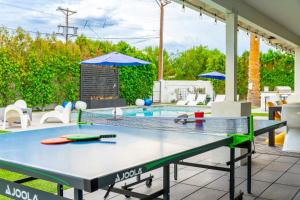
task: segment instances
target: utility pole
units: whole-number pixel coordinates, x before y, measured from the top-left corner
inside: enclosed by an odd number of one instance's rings
[[[158,69],[158,81],[164,80],[163,79],[163,40],[164,22],[164,7],[170,3],[172,3],[168,0],[160,0],[160,2],[158,4],[160,8],[160,25],[159,48],[159,52]]]
[[[58,33],[56,34],[60,35],[65,36],[65,41],[67,44],[69,37],[70,36],[77,36],[77,33],[78,27],[73,26],[69,26],[69,16],[73,15],[74,14],[78,12],[70,10],[67,8],[63,8],[59,7],[58,6],[57,11],[61,11],[65,16],[65,25],[58,25]],[[71,34],[69,33],[69,29],[72,29],[73,31],[73,33]],[[59,32],[62,27],[63,33]]]
[[[164,22],[164,7],[170,3],[172,2],[168,0],[156,0],[156,2],[160,8],[160,28],[159,45],[159,52],[158,69],[158,80],[160,85],[159,98],[159,102],[162,103],[162,97],[164,92],[162,91],[163,89],[163,68],[163,40]]]

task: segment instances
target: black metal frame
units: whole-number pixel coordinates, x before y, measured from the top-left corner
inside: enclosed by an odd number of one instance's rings
[[[226,163],[229,167],[221,167],[195,163],[180,161],[174,164],[174,179],[177,180],[178,176],[178,164],[192,167],[203,168],[221,171],[229,172],[230,174],[230,182],[229,186],[230,200],[237,200],[242,199],[243,193],[240,193],[237,197],[233,196],[235,195],[234,186],[235,188],[235,178],[234,180],[235,172],[235,163],[239,161],[247,158],[247,191],[250,195],[252,190],[251,184],[253,182],[251,181],[252,167],[252,154],[256,153],[252,149],[252,143],[251,141],[247,141],[237,146],[239,148],[243,149],[247,149],[247,153],[244,154],[239,156],[240,157],[235,158],[235,148],[230,148],[230,159],[231,160]],[[268,132],[270,137],[270,133],[274,133],[274,130],[279,128],[282,127],[286,126],[286,121],[282,121],[270,126],[258,130],[254,130],[254,135],[257,136],[265,133]],[[250,127],[247,128],[250,130]]]
[[[243,193],[240,193],[236,198],[235,195],[235,163],[243,159],[247,158],[247,191],[250,195],[251,191],[251,171],[252,161],[251,163],[252,158],[252,154],[254,153],[252,150],[252,145],[251,141],[242,144],[237,147],[240,148],[247,148],[248,152],[236,158],[235,157],[235,148],[230,148],[230,159],[231,160],[226,163],[229,167],[222,167],[203,164],[180,161],[174,164],[174,179],[177,180],[178,176],[178,166],[176,165],[181,165],[199,168],[204,168],[214,170],[229,172],[230,176],[229,187],[229,192],[230,200],[235,200],[242,199]]]
[[[38,195],[40,199],[67,200],[68,199],[63,197],[63,185],[67,185],[74,188],[74,200],[83,200],[83,190],[89,192],[93,192],[99,189],[108,189],[108,186],[112,186],[109,190],[122,194],[147,200],[148,199],[157,199],[162,194],[164,200],[170,200],[170,183],[169,176],[170,172],[169,165],[174,163],[177,164],[182,164],[191,166],[218,170],[230,172],[230,199],[234,200],[234,184],[235,162],[236,162],[247,157],[248,161],[248,171],[247,175],[248,179],[247,189],[250,194],[251,192],[251,166],[252,146],[251,142],[247,142],[238,146],[240,148],[244,148],[248,149],[248,153],[237,158],[235,158],[234,153],[235,149],[230,147],[230,157],[229,168],[188,163],[182,161],[186,159],[209,151],[221,147],[230,145],[233,140],[231,136],[218,141],[199,147],[191,149],[180,154],[174,155],[160,159],[160,163],[150,168],[146,166],[154,162],[145,163],[115,173],[100,177],[97,177],[91,180],[83,179],[81,178],[36,168],[0,160],[0,169],[5,169],[9,171],[15,172],[29,176],[30,177],[13,182],[1,179],[0,180],[0,194],[7,196],[12,198],[12,195],[6,194],[7,187],[13,188],[22,192],[23,191],[25,195]],[[122,181],[162,167],[164,170],[164,188],[150,195],[144,195],[128,190],[132,186],[153,178],[153,177],[142,179],[138,178],[136,183],[128,185],[122,188],[115,188],[113,187],[116,182],[116,176],[120,174],[128,172],[132,170],[135,171],[141,170],[141,173],[128,177]],[[35,180],[38,179],[46,180],[52,182],[57,183],[57,195],[52,194],[22,185],[22,183]],[[283,122],[264,130],[266,132],[271,131],[284,125],[287,122]],[[175,168],[175,176],[177,176],[177,165]],[[263,133],[261,132],[255,132],[255,135]],[[13,197],[15,199],[21,199],[14,196]],[[235,199],[239,199],[242,195]]]

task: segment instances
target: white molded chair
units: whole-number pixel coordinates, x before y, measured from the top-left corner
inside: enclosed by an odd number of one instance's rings
[[[21,108],[15,105],[10,105],[5,108],[4,114],[3,129],[6,129],[7,124],[7,122],[9,126],[12,126],[13,123],[17,121],[20,121],[22,129],[28,128],[27,127],[29,124],[30,126],[30,119],[28,114],[24,113],[23,112]]]
[[[287,121],[287,131],[283,147],[283,151],[293,152],[300,153],[300,104],[285,104],[287,105],[283,105],[281,115],[282,120]]]
[[[186,104],[190,106],[195,106],[199,103],[203,103],[204,104],[206,100],[207,96],[207,94],[198,94],[198,95],[196,99],[197,100],[190,101]]]
[[[46,122],[48,118],[55,118],[59,120],[64,123],[70,123],[71,119],[71,116],[72,104],[73,103],[69,102],[68,103],[65,107],[65,108],[60,105],[56,106],[54,111],[50,111],[50,112],[44,114],[41,119],[40,122],[42,124]]]

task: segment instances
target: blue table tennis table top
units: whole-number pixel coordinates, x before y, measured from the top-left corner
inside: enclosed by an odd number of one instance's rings
[[[225,135],[195,134],[136,128],[106,125],[75,125],[71,126],[18,132],[0,135],[0,144],[1,148],[0,155],[0,169],[4,162],[28,167],[79,178],[86,180],[90,180],[140,165],[184,152],[196,148],[213,144],[225,145],[231,143],[231,138]],[[80,142],[57,145],[44,145],[40,143],[42,140],[61,136],[67,134],[77,134],[75,133],[98,134],[117,134],[116,144],[104,144],[97,141]],[[254,122],[254,128],[257,133],[268,130],[266,128],[276,125],[279,122],[263,120]]]

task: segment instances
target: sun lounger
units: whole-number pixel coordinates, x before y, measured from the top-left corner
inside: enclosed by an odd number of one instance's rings
[[[195,101],[196,95],[194,94],[188,94],[186,98],[186,100],[180,100],[175,104],[181,106],[186,105],[191,101]]]
[[[195,106],[199,104],[200,103],[204,104],[206,102],[207,94],[198,94],[197,98],[195,99],[197,100],[190,101],[186,104],[190,106]]]

